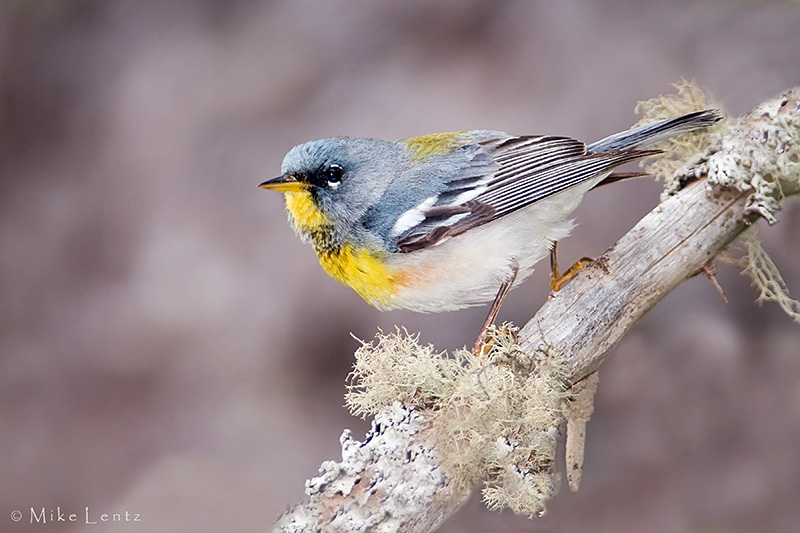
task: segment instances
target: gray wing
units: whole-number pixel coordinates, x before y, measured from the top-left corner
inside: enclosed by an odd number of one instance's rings
[[[514,212],[575,185],[604,173],[626,162],[650,155],[655,152],[635,150],[587,153],[585,144],[571,138],[548,136],[493,137],[475,143],[472,157],[463,159],[464,174],[455,173],[450,175],[468,175],[444,183],[444,188],[437,195],[427,197],[426,201],[403,213],[394,228],[396,237],[395,248],[404,253],[427,248],[449,237],[458,235],[470,229]],[[475,176],[473,164],[475,160],[484,166],[484,173]],[[486,166],[486,160],[491,161],[491,166]]]

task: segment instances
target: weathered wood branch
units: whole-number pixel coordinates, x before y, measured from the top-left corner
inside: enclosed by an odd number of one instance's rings
[[[728,189],[709,194],[704,180],[691,184],[678,194],[668,199],[647,215],[598,260],[598,264],[589,267],[584,275],[567,284],[557,296],[547,301],[519,334],[522,350],[545,349],[547,345],[563,350],[569,363],[571,379],[575,382],[597,370],[614,347],[654,305],[681,283],[699,273],[706,264],[746,228],[743,216],[748,192]]]
[[[692,182],[657,206],[598,260],[544,305],[519,333],[519,344],[527,353],[561,353],[569,366],[568,381],[574,384],[598,369],[614,347],[652,307],[679,284],[695,275],[760,215],[772,222],[783,196],[800,191],[800,164],[797,160],[797,144],[800,137],[800,87],[761,105],[731,126],[730,132],[713,146],[693,168],[687,168],[683,176]],[[321,475],[307,482],[308,500],[288,511],[275,526],[275,531],[433,531],[465,502],[471,490],[454,488],[451,473],[445,472],[425,414],[397,403],[378,413],[364,442],[354,441],[346,430],[342,437],[343,461],[327,461],[320,469]]]
[[[719,185],[722,179],[712,175],[713,184],[705,178],[692,183],[656,207],[599,259],[584,276],[565,286],[558,296],[547,301],[520,333],[520,344],[526,352],[549,345],[564,349],[574,382],[597,370],[615,345],[655,305],[678,285],[696,274],[761,214],[771,221],[773,213],[764,213],[752,208],[754,188]],[[800,87],[782,96],[764,103],[733,126],[726,144],[735,146],[739,153],[720,150],[719,145],[695,168],[686,170],[687,176],[708,174],[708,169],[726,168],[735,159],[738,172],[746,174],[783,155],[778,152],[753,153],[754,148],[768,143],[765,126],[773,127],[786,115],[799,115]],[[784,195],[797,194],[798,179],[795,175],[773,176]],[[777,133],[782,131],[797,145],[797,133],[776,128]]]

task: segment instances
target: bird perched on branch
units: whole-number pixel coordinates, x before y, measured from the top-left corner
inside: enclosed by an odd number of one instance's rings
[[[315,140],[293,147],[284,158],[280,177],[260,183],[261,188],[284,193],[289,219],[298,236],[311,243],[325,271],[360,294],[369,303],[381,309],[404,309],[421,312],[440,312],[491,302],[490,312],[473,350],[478,352],[507,292],[531,274],[536,263],[551,253],[551,286],[555,291],[587,261],[578,262],[563,275],[558,273],[555,244],[569,234],[574,223],[568,218],[587,191],[599,185],[629,176],[611,174],[618,166],[659,152],[647,148],[664,139],[711,125],[722,118],[716,110],[705,110],[633,128],[588,145],[568,137],[532,135],[518,136],[482,130],[427,135],[395,141],[343,137]]]

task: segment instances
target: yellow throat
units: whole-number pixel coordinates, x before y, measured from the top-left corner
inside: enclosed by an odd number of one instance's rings
[[[340,244],[333,241],[330,222],[326,216],[317,208],[308,190],[285,192],[286,207],[296,232],[303,237],[310,239],[323,269],[331,276],[354,290],[370,304],[383,309],[392,307],[391,302],[398,286],[402,285],[403,276],[401,272],[391,269],[384,260],[385,254],[364,248],[354,249],[350,244]]]

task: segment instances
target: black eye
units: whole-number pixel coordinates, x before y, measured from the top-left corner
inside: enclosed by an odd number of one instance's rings
[[[329,184],[333,184],[338,183],[341,181],[344,171],[342,167],[333,163],[332,165],[325,170],[325,176]]]

